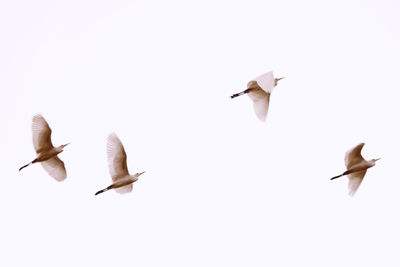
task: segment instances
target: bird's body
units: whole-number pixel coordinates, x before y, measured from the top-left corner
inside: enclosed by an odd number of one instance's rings
[[[45,151],[42,151],[37,154],[37,156],[36,161],[41,162],[41,161],[45,161],[57,155],[63,151],[63,147],[61,146],[59,147],[54,147],[49,150]]]
[[[361,151],[365,143],[361,143],[348,151],[345,156],[345,163],[347,170],[341,174],[333,177],[332,176],[331,180],[336,179],[345,175],[347,175],[349,179],[349,183],[348,186],[350,195],[354,195],[361,183],[366,173],[367,169],[371,168],[371,167],[375,166],[375,162],[380,159],[376,159],[366,160],[361,156]]]
[[[138,180],[138,175],[137,174],[133,176],[127,175],[129,176],[124,177],[117,181],[111,184],[111,185],[104,189],[100,190],[99,191],[94,194],[97,195],[111,189],[115,189],[117,192],[122,193],[126,193],[132,191],[132,184]]]
[[[139,176],[145,172],[137,173],[133,174],[135,175],[130,175],[127,166],[127,157],[123,146],[120,140],[116,134],[113,133],[109,135],[107,142],[107,155],[110,175],[111,175],[113,183],[109,186],[95,193],[95,195],[102,193],[111,189],[115,189],[119,193],[127,193],[132,191],[132,184],[137,181]]]
[[[51,130],[48,124],[44,118],[39,114],[38,114],[33,117],[32,122],[32,130],[33,142],[34,146],[37,156],[34,160],[20,168],[19,171],[28,166],[35,163],[40,162],[48,174],[58,181],[63,181],[66,177],[66,172],[65,167],[63,161],[59,159],[57,155],[63,151],[63,149],[67,144],[56,147],[53,146],[51,140]]]
[[[239,93],[232,95],[231,98],[234,98],[246,94],[250,97],[253,103],[254,110],[257,116],[261,121],[265,121],[268,112],[270,97],[272,90],[277,84],[279,80],[284,78],[275,78],[272,71],[264,74],[250,81],[247,85],[247,89]]]

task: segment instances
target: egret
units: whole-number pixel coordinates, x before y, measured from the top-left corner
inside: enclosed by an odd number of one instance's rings
[[[376,159],[366,160],[361,156],[361,151],[365,143],[360,143],[360,144],[346,152],[345,157],[345,163],[347,170],[341,174],[331,178],[331,180],[336,179],[345,175],[348,175],[349,180],[348,187],[349,191],[349,195],[353,196],[356,192],[362,181],[365,175],[368,168],[375,166],[375,162],[381,158]]]
[[[68,145],[69,143],[62,145],[58,147],[54,147],[51,141],[51,133],[52,131],[49,126],[45,119],[39,113],[32,118],[32,128],[33,144],[37,155],[36,159],[25,165],[20,168],[19,171],[28,166],[34,163],[40,162],[42,166],[49,175],[58,181],[63,181],[67,177],[65,168],[64,163],[57,155],[62,152],[64,147]]]
[[[107,143],[107,155],[109,170],[113,183],[109,186],[95,193],[95,195],[102,193],[111,189],[115,189],[119,193],[127,193],[132,191],[132,184],[137,181],[139,176],[146,172],[135,173],[134,175],[130,175],[128,171],[127,164],[127,156],[125,152],[124,148],[120,140],[116,134],[113,133],[108,136]]]
[[[234,98],[247,93],[253,102],[254,110],[259,120],[265,121],[268,112],[270,97],[273,88],[277,85],[279,80],[283,79],[285,77],[279,78],[274,78],[273,72],[270,71],[250,81],[247,85],[247,89],[239,93],[232,95],[231,98]]]

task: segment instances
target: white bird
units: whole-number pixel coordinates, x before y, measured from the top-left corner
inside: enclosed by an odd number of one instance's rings
[[[274,78],[273,72],[270,71],[250,81],[247,85],[247,89],[239,93],[232,95],[231,98],[234,98],[247,93],[253,102],[254,110],[257,116],[261,121],[265,121],[267,116],[269,106],[270,96],[273,88],[277,85],[278,81],[285,77],[279,78]]]
[[[375,166],[375,162],[381,158],[376,159],[366,160],[361,156],[361,151],[365,143],[360,143],[360,144],[346,152],[345,159],[345,163],[347,170],[341,174],[337,176],[331,178],[331,180],[341,177],[347,174],[349,179],[348,187],[349,191],[349,195],[353,196],[356,192],[362,181],[365,175],[368,168]]]
[[[58,181],[63,181],[67,177],[66,172],[65,166],[63,161],[59,159],[57,155],[62,152],[64,147],[70,143],[65,144],[58,147],[54,147],[51,141],[51,130],[48,124],[44,118],[40,114],[36,114],[32,119],[32,129],[33,143],[35,150],[37,154],[37,158],[31,162],[21,167],[19,170],[20,171],[24,168],[32,164],[40,161],[42,166],[48,174]]]
[[[130,175],[128,171],[127,164],[127,156],[125,152],[124,148],[120,140],[116,134],[113,133],[108,136],[107,143],[107,155],[109,170],[113,183],[109,186],[95,193],[95,195],[102,193],[111,189],[115,189],[119,193],[127,193],[132,191],[132,184],[137,181],[139,176],[146,172],[135,173],[134,175]]]

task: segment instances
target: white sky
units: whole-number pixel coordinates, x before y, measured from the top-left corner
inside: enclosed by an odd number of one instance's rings
[[[400,90],[400,5],[396,1],[212,1],[188,1],[0,1],[0,110],[2,124],[0,198],[0,266],[346,266],[399,266],[400,218],[398,214],[400,180],[398,173]],[[35,158],[31,134],[31,117],[40,112],[52,127],[54,145],[72,142],[60,156],[66,163],[68,179],[59,184],[46,174],[40,165],[33,165],[18,173],[19,167]],[[147,171],[135,184],[132,194],[121,195],[110,191],[94,198],[94,193],[111,183],[106,161],[106,137],[114,130],[120,138],[127,153],[130,172]],[[264,125],[255,117],[250,99],[245,96],[232,100],[228,96],[244,89],[249,80],[272,69],[277,77],[286,77],[273,92],[267,121]],[[375,167],[370,169],[354,198],[347,196],[347,178],[330,182],[330,177],[344,171],[344,152],[361,142],[366,142],[363,153],[366,159],[382,157]]]

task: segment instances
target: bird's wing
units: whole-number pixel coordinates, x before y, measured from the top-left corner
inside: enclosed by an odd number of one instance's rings
[[[41,164],[42,166],[49,175],[58,181],[63,181],[67,176],[65,167],[64,162],[57,157],[56,155],[55,157],[53,157],[48,160],[41,162]]]
[[[361,183],[366,173],[366,170],[365,170],[357,172],[353,173],[352,173],[348,175],[349,180],[348,185],[349,195],[352,196],[355,194]]]
[[[252,80],[255,81],[256,81],[259,86],[265,91],[271,93],[273,89],[275,86],[275,79],[272,71],[271,71],[257,77]]]
[[[355,165],[365,160],[361,155],[361,151],[365,143],[361,143],[347,152],[346,151],[345,160],[345,164],[347,169],[349,169],[353,167]]]
[[[34,147],[37,153],[44,151],[50,150],[53,146],[51,140],[51,132],[52,132],[48,124],[44,118],[39,114],[36,114],[32,119],[32,131],[33,141]]]
[[[257,116],[261,121],[265,121],[267,116],[269,105],[270,95],[271,94],[264,91],[260,88],[247,93],[252,100],[253,102],[253,107],[255,112]]]
[[[114,182],[121,178],[129,174],[127,166],[127,156],[125,152],[124,148],[120,140],[116,134],[114,132],[108,136],[107,145],[107,155],[109,170],[111,177]]]
[[[131,184],[121,187],[113,189],[116,191],[116,192],[121,194],[128,193],[132,191],[133,186],[134,185]]]

